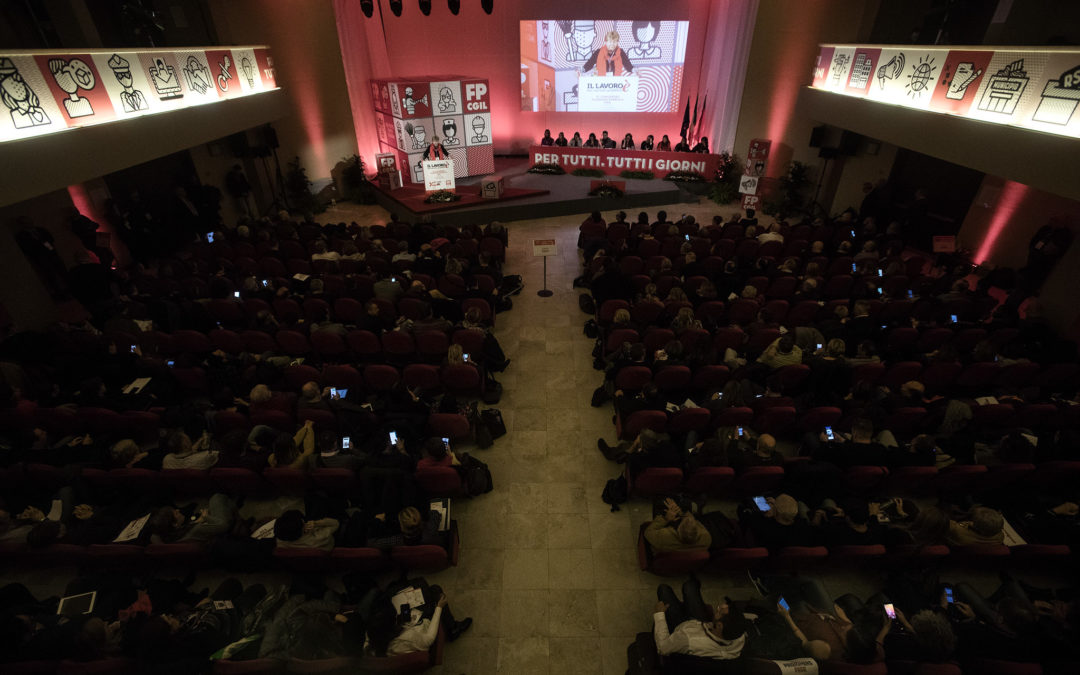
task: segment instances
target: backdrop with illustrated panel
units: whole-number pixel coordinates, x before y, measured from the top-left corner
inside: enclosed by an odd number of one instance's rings
[[[421,160],[436,135],[455,164],[454,171],[456,178],[494,173],[494,155],[492,142],[490,92],[487,79],[450,75],[373,79],[370,84],[378,136],[382,152],[394,152],[405,182],[423,183]]]

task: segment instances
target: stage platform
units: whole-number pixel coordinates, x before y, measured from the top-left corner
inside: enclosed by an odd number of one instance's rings
[[[394,192],[377,187],[375,195],[380,205],[406,222],[418,222],[426,220],[458,226],[497,220],[501,222],[601,211],[626,210],[633,221],[635,215],[630,209],[684,202],[697,202],[698,197],[683,190],[677,183],[661,180],[627,180],[614,177],[610,179],[626,182],[626,192],[620,199],[589,197],[590,184],[596,178],[574,176],[569,174],[555,176],[526,173],[531,164],[526,157],[505,158],[496,157],[496,173],[504,177],[504,197],[497,200],[479,197],[481,176],[457,180],[458,192],[464,196],[459,202],[432,205],[423,203],[425,195],[422,187],[404,187]]]

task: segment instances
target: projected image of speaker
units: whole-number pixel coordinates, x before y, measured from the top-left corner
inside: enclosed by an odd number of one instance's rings
[[[680,97],[689,30],[689,21],[655,19],[647,17],[635,20],[579,18],[550,18],[520,22],[520,62],[537,75],[535,82],[530,82],[530,91],[523,93],[522,110],[538,112],[650,112],[669,113],[682,112]],[[531,105],[531,98],[540,98],[539,104]]]

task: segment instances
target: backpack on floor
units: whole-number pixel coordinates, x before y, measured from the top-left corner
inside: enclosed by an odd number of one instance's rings
[[[611,511],[614,512],[620,510],[618,505],[628,502],[628,485],[625,476],[620,476],[613,479],[609,479],[605,485],[602,495],[602,500],[611,506]]]
[[[491,473],[487,465],[483,462],[470,455],[465,454],[460,458],[462,478],[468,495],[473,496],[493,491],[493,483]]]
[[[588,314],[595,314],[596,310],[595,302],[591,295],[587,294],[578,295],[579,308],[584,312]]]
[[[491,408],[481,411],[481,417],[482,421],[487,428],[493,439],[500,438],[506,434],[507,430],[500,411],[494,408]]]
[[[628,666],[627,675],[654,675],[661,671],[656,643],[653,634],[649,633],[639,633],[634,642],[627,647],[627,660]]]
[[[595,319],[589,319],[584,324],[583,328],[585,336],[591,339],[597,339],[599,336],[599,329]]]
[[[601,407],[611,398],[604,385],[602,385],[593,391],[591,401],[591,407]]]

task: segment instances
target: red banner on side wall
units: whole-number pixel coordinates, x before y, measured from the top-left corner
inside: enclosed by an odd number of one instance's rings
[[[623,171],[651,171],[658,178],[663,178],[673,172],[699,173],[707,180],[712,180],[719,165],[720,156],[715,154],[684,153],[649,151],[615,150],[595,148],[578,148],[532,145],[530,149],[530,157],[533,164],[557,164],[569,174],[577,169],[600,169],[607,175],[617,176]]]

